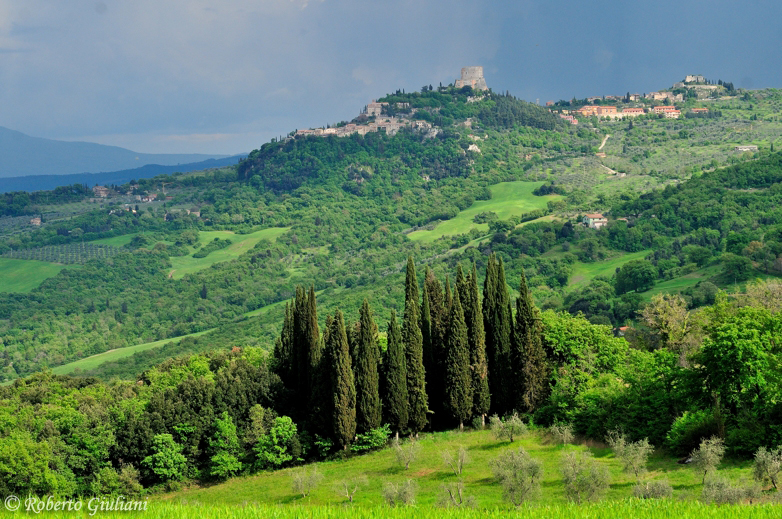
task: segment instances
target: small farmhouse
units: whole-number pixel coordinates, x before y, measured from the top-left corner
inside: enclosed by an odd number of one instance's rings
[[[594,229],[599,229],[608,224],[608,219],[600,213],[590,213],[583,216],[583,223],[588,227]]]

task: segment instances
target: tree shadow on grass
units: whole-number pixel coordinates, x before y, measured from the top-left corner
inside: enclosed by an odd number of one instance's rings
[[[485,444],[475,447],[471,447],[474,449],[486,451],[491,451],[499,449],[505,446],[513,445],[514,444],[509,442],[503,441],[493,443],[489,444]]]
[[[405,470],[404,466],[397,464],[391,466],[384,470],[380,471],[381,473],[391,475],[397,475],[405,472]]]
[[[305,500],[302,496],[297,494],[293,494],[282,498],[277,501],[281,504],[290,504]]]

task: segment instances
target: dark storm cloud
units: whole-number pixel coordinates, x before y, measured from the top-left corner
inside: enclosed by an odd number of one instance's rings
[[[754,87],[779,86],[782,33],[776,26],[782,7],[767,0],[743,5],[717,0],[712,2],[660,1],[656,3],[549,1],[499,1],[233,0],[214,1],[192,0],[75,0],[67,3],[42,0],[0,0],[0,124],[35,135],[56,138],[85,138],[151,152],[242,152],[298,127],[322,125],[353,117],[368,101],[398,88],[418,89],[424,84],[452,83],[462,66],[482,64],[490,86],[532,101],[656,90],[692,73]]]

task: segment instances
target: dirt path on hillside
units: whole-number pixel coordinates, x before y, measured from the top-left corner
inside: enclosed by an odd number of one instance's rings
[[[601,146],[600,144],[599,150],[602,150],[606,143],[608,139],[611,135],[609,134],[607,134],[602,141]]]

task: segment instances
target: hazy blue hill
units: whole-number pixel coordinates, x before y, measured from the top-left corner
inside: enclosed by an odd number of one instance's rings
[[[96,173],[85,173],[58,175],[35,175],[15,177],[0,178],[0,193],[27,191],[53,190],[57,187],[78,184],[84,184],[88,186],[99,185],[123,184],[133,180],[152,178],[158,175],[178,172],[185,173],[207,169],[235,165],[244,155],[238,155],[230,157],[219,158],[184,164],[168,165],[149,164],[141,167],[112,172]]]
[[[213,158],[224,158],[224,155],[190,154],[144,154],[118,147],[85,142],[67,142],[28,136],[20,132],[0,127],[0,178],[36,175],[58,175],[106,172],[133,169],[149,164],[156,164],[166,166],[199,162]]]

